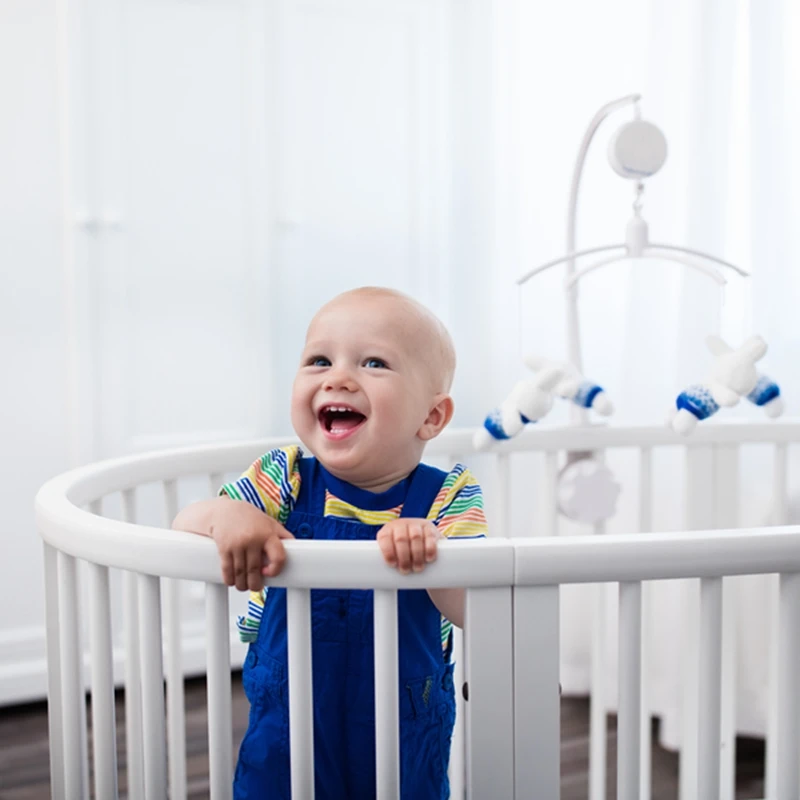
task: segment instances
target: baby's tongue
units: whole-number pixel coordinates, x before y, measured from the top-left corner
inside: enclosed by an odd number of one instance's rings
[[[363,417],[355,414],[347,414],[349,415],[338,416],[331,421],[330,431],[335,434],[344,433],[357,427]]]

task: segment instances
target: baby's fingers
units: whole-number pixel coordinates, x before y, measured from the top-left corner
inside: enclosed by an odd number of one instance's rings
[[[408,529],[409,541],[411,561],[411,565],[414,572],[420,572],[424,567],[426,560],[425,527],[425,523],[410,523]]]
[[[397,567],[402,574],[410,574],[412,566],[412,555],[409,529],[405,526],[397,526],[393,532],[394,545],[397,561]]]
[[[393,537],[390,532],[384,533],[384,529],[382,529],[377,536],[377,541],[385,561],[388,565],[394,567],[397,563],[397,557]]]
[[[221,552],[220,557],[221,570],[224,583],[228,586],[233,586],[235,581],[234,572],[233,555],[229,552],[222,554]]]
[[[234,584],[239,591],[245,591],[247,588],[247,551],[243,548],[239,547],[234,549],[232,554],[233,562]]]
[[[247,561],[247,586],[250,591],[260,591],[263,587],[262,567],[264,558],[263,549],[260,543],[255,542],[248,546],[246,553]]]
[[[435,561],[437,556],[439,532],[435,525],[428,521],[424,526],[424,538],[425,560],[428,563]]]
[[[264,544],[264,548],[268,561],[267,565],[262,570],[262,575],[273,577],[278,575],[281,571],[284,565],[286,558],[285,549],[281,540],[278,536],[269,536]]]

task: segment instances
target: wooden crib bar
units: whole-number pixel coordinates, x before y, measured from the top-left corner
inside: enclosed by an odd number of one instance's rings
[[[641,687],[640,704],[639,776],[640,778],[639,795],[640,800],[650,800],[652,779],[651,760],[652,742],[649,673],[651,660],[649,641],[652,624],[654,604],[652,583],[642,582],[641,610],[642,622],[640,678]],[[639,447],[638,467],[639,475],[638,524],[639,532],[643,534],[651,532],[653,528],[653,454],[651,446]]]
[[[797,667],[800,662],[800,573],[780,575],[780,592],[778,692],[781,701],[777,716],[777,763],[776,798],[795,798],[800,796],[800,771],[797,760],[800,749],[800,672]]]
[[[314,798],[314,766],[312,663],[311,613],[310,590],[288,588],[287,592],[287,617],[289,689],[290,754],[292,796]]]
[[[720,733],[722,654],[722,578],[701,578],[700,591],[700,602],[699,639],[700,643],[699,666],[699,702],[697,707],[698,745],[698,797],[717,798],[720,794],[720,753],[721,737]]]
[[[514,679],[514,769],[516,796],[521,799],[531,795],[531,787],[537,787],[537,797],[558,798],[560,789],[560,707],[559,688],[560,658],[560,610],[558,586],[524,586],[515,588],[513,596]]]
[[[617,775],[619,800],[639,800],[640,778],[641,681],[642,619],[642,584],[638,582],[621,582],[619,586],[619,665],[618,669],[619,697],[617,740]]]
[[[374,591],[375,724],[376,750],[376,796],[388,800],[400,797],[399,741],[398,672],[398,633],[397,590],[382,589]]]
[[[166,645],[164,656],[167,687],[167,733],[168,747],[169,793],[171,800],[185,800],[187,792],[186,760],[185,706],[183,674],[181,651],[181,627],[180,582],[166,577],[162,582],[164,606],[164,630]],[[162,481],[163,501],[164,508],[163,515],[164,528],[169,528],[178,511],[177,480]]]
[[[165,707],[163,684],[162,624],[160,578],[148,575],[138,575],[139,606],[139,633],[141,648],[142,711],[144,754],[144,792],[147,800],[167,800],[167,775]]]
[[[62,552],[58,552],[58,594],[60,637],[60,669],[62,684],[61,691],[63,730],[64,776],[64,794],[66,798],[81,798],[88,795],[88,769],[86,735],[86,714],[84,698],[84,683],[82,665],[82,639],[78,622],[78,565],[76,559]]]
[[[514,798],[514,714],[513,669],[512,591],[510,586],[468,589],[466,595],[465,641],[466,679],[469,685],[469,700],[466,705],[466,728],[467,776],[468,796],[472,798]]]
[[[523,538],[508,542],[509,576],[467,591],[467,634],[456,633],[456,688],[460,712],[449,767],[454,797],[527,797],[534,785],[538,796],[559,797],[559,583],[590,583],[596,586],[592,649],[592,723],[590,799],[605,798],[605,613],[612,581],[619,580],[618,798],[650,798],[650,708],[647,683],[652,580],[684,578],[687,591],[686,702],[680,778],[682,800],[711,797],[733,800],[734,781],[736,628],[731,575],[787,570],[775,579],[776,613],[771,615],[771,690],[766,779],[766,797],[800,797],[800,669],[800,563],[794,540],[765,528],[749,539],[729,537],[722,548],[710,534],[607,538],[600,522],[592,539],[535,542],[546,549],[528,550],[528,530],[515,526]],[[123,572],[128,797],[186,797],[186,749],[179,579]],[[79,559],[54,547],[45,543],[45,562],[52,794],[55,799],[89,796],[81,632]],[[87,560],[95,797],[117,797],[111,592],[108,566],[92,563],[88,551],[66,548]],[[299,581],[287,589],[292,787],[295,796],[314,798],[310,586],[327,575],[312,558]],[[739,464],[741,444],[726,434],[717,441],[697,439],[685,447],[687,530],[731,530],[739,527]],[[208,582],[206,600],[210,783],[211,800],[231,798],[232,750],[228,587]],[[399,797],[399,710],[397,702],[397,590],[384,579],[375,592],[376,776],[378,797]],[[639,531],[653,531],[653,447],[668,443],[653,435],[653,441],[639,445]],[[559,462],[557,450],[543,449],[542,482],[548,497],[539,534],[555,534],[559,524],[555,499]],[[513,447],[492,454],[499,483],[501,535],[512,535],[510,514]],[[787,444],[774,441],[773,524],[787,522]],[[178,508],[177,479],[164,478],[164,524],[169,525]],[[136,489],[121,489],[124,521],[136,522]],[[138,568],[106,549],[105,563],[124,570]],[[215,494],[224,474],[210,473],[209,486]],[[470,682],[470,703],[460,697],[463,680]],[[193,579],[199,576],[179,569],[171,574]],[[163,682],[165,664],[168,689],[165,714]],[[92,512],[101,513],[100,499],[92,501]],[[604,447],[595,448],[595,457],[604,458]],[[214,580],[207,568],[200,580]]]
[[[211,800],[229,800],[232,795],[231,777],[232,773],[232,693],[230,663],[230,642],[229,633],[230,621],[228,587],[217,584],[208,584],[206,588],[206,620],[207,632],[206,641],[207,665],[209,762],[210,794]]]
[[[144,762],[142,724],[141,655],[138,635],[139,619],[138,581],[136,574],[126,571],[123,574],[123,627],[125,662],[125,714],[128,793],[131,800],[139,800],[144,797]],[[123,521],[133,524],[136,522],[136,494],[134,489],[128,489],[121,492]]]
[[[66,796],[64,734],[66,725],[63,712],[62,674],[60,657],[62,633],[60,629],[58,589],[59,581],[58,562],[59,552],[49,544],[44,543],[44,568],[46,615],[46,643],[48,667],[47,675],[48,687],[48,735],[52,800],[65,800]]]
[[[779,693],[779,643],[780,630],[779,626],[780,590],[778,578],[774,575],[772,582],[771,613],[770,617],[769,686],[768,728],[766,746],[765,787],[765,796],[769,798],[777,797],[778,773],[778,750],[776,744],[778,737],[778,718],[781,701]],[[773,463],[773,496],[772,501],[774,525],[786,525],[788,520],[788,485],[787,474],[788,462],[787,444],[779,443],[774,446]]]
[[[92,717],[94,764],[95,798],[115,798],[117,793],[116,731],[114,693],[112,635],[109,572],[108,567],[88,563],[89,577],[91,665]]]

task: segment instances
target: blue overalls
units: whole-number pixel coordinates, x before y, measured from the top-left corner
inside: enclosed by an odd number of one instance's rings
[[[315,790],[317,800],[368,800],[375,797],[373,592],[363,590],[311,590],[314,717]],[[401,797],[405,800],[443,800],[449,797],[447,770],[455,713],[453,666],[442,654],[440,614],[424,590],[398,591],[400,754]],[[290,800],[290,792],[286,609],[286,590],[277,587],[268,589],[258,638],[250,647],[243,669],[243,685],[251,706],[248,729],[241,745],[234,783],[235,800]],[[297,539],[374,540],[380,527],[355,521],[324,517],[326,482],[335,481],[313,457],[300,460],[301,492],[285,526]],[[445,472],[420,464],[407,480],[406,498],[383,507],[390,508],[403,502],[402,517],[425,518],[441,486]],[[399,487],[393,487],[395,501]]]

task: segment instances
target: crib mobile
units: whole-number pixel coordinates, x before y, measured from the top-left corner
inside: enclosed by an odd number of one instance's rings
[[[603,106],[592,119],[584,135],[573,172],[569,203],[566,254],[529,270],[515,281],[520,287],[536,275],[562,264],[566,265],[565,286],[568,362],[554,361],[537,354],[522,359],[535,376],[519,382],[504,401],[488,415],[473,441],[477,450],[485,449],[494,441],[513,438],[528,425],[544,418],[558,398],[571,401],[571,425],[589,425],[589,411],[607,417],[613,413],[613,403],[601,386],[583,374],[577,296],[577,284],[589,274],[617,262],[656,258],[698,271],[722,287],[727,283],[719,268],[725,268],[745,278],[748,272],[715,256],[684,246],[650,242],[648,226],[641,213],[645,179],[657,173],[666,161],[667,145],[663,133],[653,124],[641,118],[640,95],[630,95]],[[763,338],[754,334],[735,349],[714,334],[705,341],[715,359],[704,381],[689,386],[679,393],[666,421],[678,434],[689,435],[698,424],[724,407],[734,407],[743,397],[773,418],[783,413],[783,402],[777,382],[757,371],[756,364],[766,353],[767,345]],[[612,169],[622,178],[634,181],[633,215],[626,226],[625,241],[576,251],[576,212],[581,175],[589,146],[601,122],[613,112],[631,104],[634,108],[634,119],[622,125],[610,138],[607,154]],[[621,487],[605,464],[591,453],[571,453],[559,474],[556,489],[558,510],[566,517],[582,523],[596,524],[613,516]],[[578,259],[601,253],[608,255],[578,269]]]

